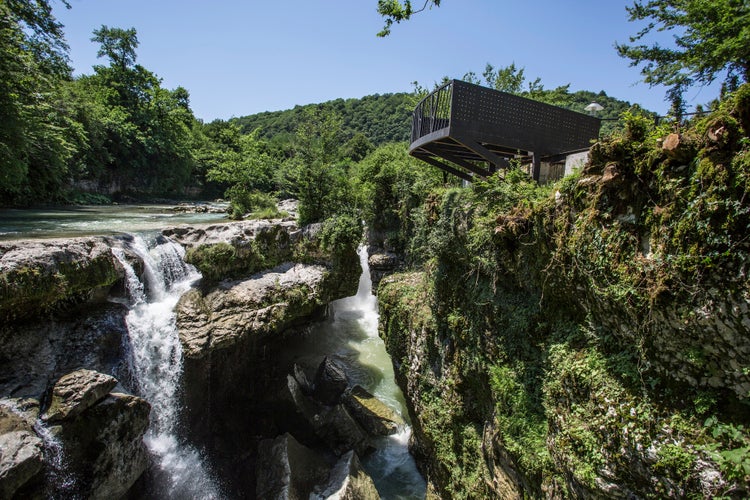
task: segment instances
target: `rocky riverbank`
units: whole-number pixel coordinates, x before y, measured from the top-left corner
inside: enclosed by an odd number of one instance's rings
[[[144,491],[143,474],[151,461],[141,441],[148,427],[149,403],[131,393],[134,386],[127,364],[127,294],[128,266],[137,274],[147,272],[130,236],[6,242],[0,243],[0,341],[2,345],[0,387],[0,438],[4,444],[0,460],[0,488],[3,498],[48,496],[57,487],[67,488],[63,493],[86,497],[121,496],[129,490]],[[360,271],[356,248],[324,249],[320,239],[321,225],[300,229],[291,221],[253,221],[166,230],[154,242],[177,242],[187,249],[186,259],[204,272],[204,278],[185,294],[176,309],[184,360],[183,398],[187,408],[185,416],[189,439],[204,448],[221,474],[229,469],[253,480],[231,483],[226,494],[255,492],[255,450],[260,438],[277,436],[272,431],[247,424],[248,413],[264,399],[271,384],[266,375],[275,369],[268,353],[282,348],[290,337],[304,330],[304,324],[325,314],[327,302],[354,293]],[[52,449],[63,449],[64,461],[57,465]],[[344,469],[356,471],[356,459],[350,457]],[[250,450],[251,460],[237,458]],[[126,261],[115,258],[113,247]],[[240,473],[238,463],[248,467]]]

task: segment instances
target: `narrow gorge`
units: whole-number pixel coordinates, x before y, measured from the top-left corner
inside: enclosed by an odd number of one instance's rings
[[[401,415],[408,416],[377,332],[377,312],[366,266],[366,249],[323,244],[321,223],[299,228],[291,219],[216,224],[129,235],[0,242],[2,338],[0,498],[51,498],[154,497],[158,498],[327,497],[336,494],[365,498],[424,496],[424,484],[408,451],[409,427]]]

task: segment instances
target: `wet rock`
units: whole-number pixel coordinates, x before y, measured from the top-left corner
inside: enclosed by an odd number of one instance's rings
[[[33,433],[28,431],[16,431],[0,434],[0,498],[12,498],[17,490],[22,488],[41,472],[43,467],[42,440]]]
[[[356,454],[352,450],[343,456],[332,469],[328,481],[314,492],[310,499],[349,500],[378,500],[380,497],[370,476],[364,471]]]
[[[111,393],[97,404],[90,407],[75,418],[64,420],[55,431],[63,445],[66,465],[73,476],[79,478],[75,487],[77,495],[83,498],[118,498],[125,494],[146,469],[149,461],[147,452],[143,443],[143,436],[149,424],[150,405],[143,399],[136,396],[117,393]]]
[[[43,442],[34,432],[30,421],[18,409],[16,400],[2,400],[0,404],[0,498],[13,498],[17,492],[32,483],[41,481],[40,476],[43,470]]]
[[[103,398],[117,385],[117,381],[114,377],[91,370],[81,369],[63,376],[54,386],[50,406],[41,418],[48,422],[54,422],[77,416]]]
[[[339,457],[350,450],[355,450],[362,455],[370,451],[369,437],[363,428],[356,422],[343,405],[328,406],[322,404],[315,399],[305,396],[297,381],[292,375],[288,375],[286,388],[281,398],[290,402],[295,413],[303,423],[298,423],[293,427],[295,434],[302,436],[312,435]]]
[[[0,364],[4,373],[0,380],[0,394],[41,399],[48,389],[61,377],[81,367],[115,375],[122,366],[121,360],[125,357],[123,339],[127,334],[125,319],[127,308],[121,304],[108,303],[95,305],[79,311],[79,316],[70,319],[54,318],[36,323],[17,323],[0,326]]]
[[[404,420],[394,411],[383,403],[361,386],[355,385],[351,390],[346,393],[343,400],[346,407],[350,413],[367,432],[373,435],[383,436],[395,434],[399,428],[405,425]]]
[[[328,357],[325,357],[319,366],[314,379],[313,386],[313,394],[316,399],[326,405],[334,405],[340,402],[342,396],[349,386],[349,381],[344,368],[335,360]]]
[[[314,416],[312,423],[317,435],[336,455],[340,456],[352,449],[363,456],[372,450],[369,441],[369,437],[362,427],[356,422],[343,405],[338,405],[331,407],[327,407],[320,413]]]
[[[266,499],[307,499],[315,486],[326,480],[329,470],[329,466],[322,457],[310,449],[302,445],[290,434],[287,433],[272,440],[263,440],[259,446],[259,460],[256,469],[257,478],[256,497]]]

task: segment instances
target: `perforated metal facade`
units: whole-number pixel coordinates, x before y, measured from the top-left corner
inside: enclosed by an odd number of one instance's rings
[[[548,158],[588,148],[592,140],[599,136],[600,119],[521,97],[457,80],[453,80],[434,91],[418,104],[413,115],[411,154],[445,170],[469,179],[474,175],[485,176],[507,164],[508,157],[528,157],[536,165]],[[534,177],[538,180],[538,168],[534,168]]]

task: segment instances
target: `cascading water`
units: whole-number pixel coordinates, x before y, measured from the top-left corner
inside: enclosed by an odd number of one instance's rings
[[[126,248],[136,254],[143,263],[143,281],[141,281],[121,248],[113,248],[114,255],[122,263],[126,273],[126,284],[130,300],[130,309],[126,317],[129,347],[129,368],[138,393],[151,404],[151,423],[144,440],[149,450],[156,459],[158,470],[155,476],[160,484],[155,485],[159,497],[178,498],[218,498],[220,494],[198,451],[181,440],[178,435],[179,409],[178,392],[182,371],[182,351],[173,311],[180,297],[200,275],[195,268],[184,262],[184,248],[164,238],[157,239],[150,249],[143,238],[136,235]]]
[[[335,301],[331,305],[333,320],[322,324],[316,329],[290,353],[296,362],[313,370],[324,355],[333,355],[346,366],[348,376],[352,384],[359,384],[409,421],[402,392],[396,384],[391,360],[385,349],[385,345],[378,335],[378,320],[377,299],[372,293],[372,283],[369,271],[367,247],[362,247],[358,251],[362,268],[357,295]],[[426,484],[407,448],[412,429],[407,425],[396,434],[379,439],[374,445],[377,450],[364,459],[363,466],[372,478],[381,497],[388,500],[425,498]]]

